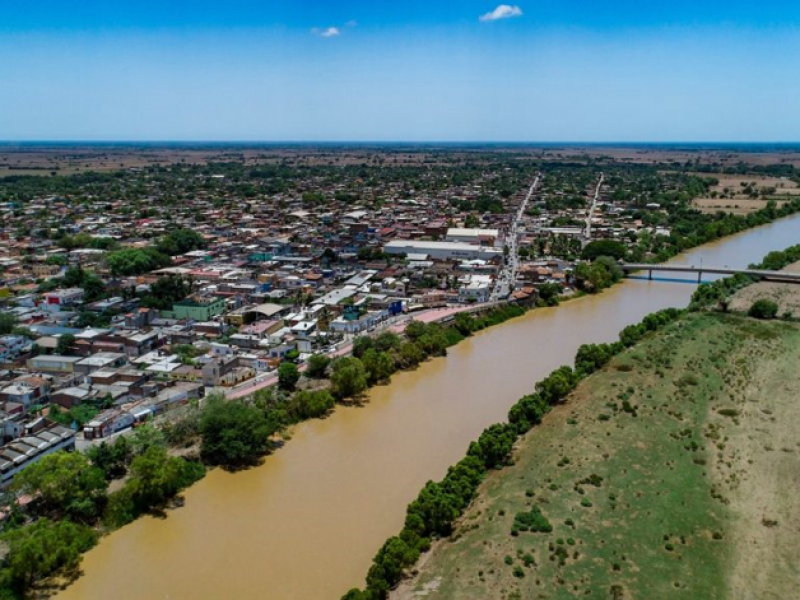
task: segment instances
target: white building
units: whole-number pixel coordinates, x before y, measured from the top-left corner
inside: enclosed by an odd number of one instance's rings
[[[489,260],[502,257],[502,251],[494,248],[459,242],[447,242],[406,240],[393,240],[384,245],[384,252],[391,254],[424,254],[434,260],[470,260],[474,259]]]
[[[499,229],[463,228],[448,228],[446,236],[446,241],[453,242],[460,242],[478,245],[495,246],[499,235]]]
[[[464,283],[459,289],[459,301],[464,302],[472,301],[480,303],[488,301],[491,287],[492,279],[489,275],[472,274],[462,279]]]

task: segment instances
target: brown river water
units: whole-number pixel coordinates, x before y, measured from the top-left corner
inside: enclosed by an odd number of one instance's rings
[[[62,600],[89,599],[337,599],[351,587],[362,585],[372,557],[387,537],[401,530],[406,506],[429,479],[441,479],[447,467],[464,456],[467,446],[486,426],[505,419],[509,407],[558,365],[572,364],[576,349],[583,343],[613,341],[622,328],[663,307],[684,307],[696,286],[692,283],[629,280],[599,295],[575,299],[557,308],[533,310],[526,315],[480,333],[450,350],[448,357],[431,360],[414,371],[395,375],[389,385],[372,389],[365,407],[339,408],[328,419],[309,421],[294,428],[292,440],[258,467],[235,474],[216,469],[185,493],[185,507],[170,511],[165,519],[146,517],[104,538],[83,560],[84,575],[57,596]],[[768,252],[800,242],[800,215],[690,251],[673,262],[688,264],[739,267],[758,261]]]

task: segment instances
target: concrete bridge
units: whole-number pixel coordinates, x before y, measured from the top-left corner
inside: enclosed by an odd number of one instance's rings
[[[653,272],[698,273],[698,283],[701,282],[703,274],[714,274],[727,275],[744,274],[760,279],[790,283],[800,283],[800,272],[794,272],[748,269],[737,269],[725,267],[717,267],[671,264],[620,263],[620,268],[627,273],[638,271],[647,271],[649,280],[653,278]]]

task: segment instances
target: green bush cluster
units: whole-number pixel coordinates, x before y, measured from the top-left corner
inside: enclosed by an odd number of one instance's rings
[[[207,400],[201,416],[200,431],[202,437],[201,456],[204,462],[211,465],[219,465],[231,468],[238,468],[255,464],[270,449],[270,436],[275,433],[277,426],[269,421],[265,412],[255,406],[236,400],[227,401],[219,396],[210,396]]]
[[[145,274],[151,271],[169,266],[172,262],[169,256],[161,252],[153,247],[149,246],[143,249],[131,248],[127,248],[110,252],[106,255],[106,261],[113,276],[128,276]]]
[[[584,262],[576,265],[574,271],[574,277],[578,288],[591,293],[596,293],[611,286],[620,281],[623,277],[623,272],[613,257],[605,256],[600,256],[590,263]]]
[[[748,310],[748,315],[755,318],[762,319],[772,319],[776,317],[779,309],[779,307],[777,303],[771,300],[762,298],[755,301]]]
[[[550,533],[553,529],[552,525],[538,507],[534,506],[527,512],[520,512],[515,515],[514,524],[512,530],[512,536],[519,532],[537,532]]]

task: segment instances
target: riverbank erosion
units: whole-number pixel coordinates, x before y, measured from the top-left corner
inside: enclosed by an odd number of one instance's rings
[[[450,537],[437,543],[418,568],[417,574],[392,593],[392,599],[455,598],[785,598],[794,596],[800,548],[794,537],[800,522],[795,499],[784,489],[800,478],[798,435],[800,382],[794,372],[800,353],[800,328],[796,323],[758,321],[734,315],[695,313],[684,317],[613,359],[603,370],[584,380],[571,395],[523,438],[513,452],[513,465],[487,475],[474,502],[461,518]]]

